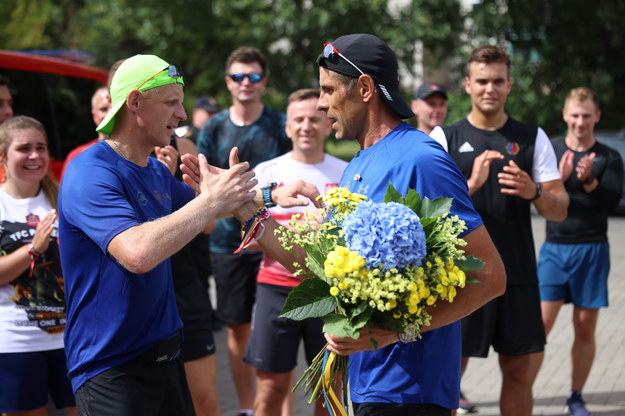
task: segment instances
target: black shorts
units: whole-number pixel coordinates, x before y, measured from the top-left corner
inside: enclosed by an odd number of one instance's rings
[[[176,287],[176,300],[180,317],[183,323],[183,332],[182,355],[184,362],[190,361],[216,353],[212,324],[215,318],[212,308],[207,290],[198,282],[193,283],[182,287]]]
[[[304,343],[304,348],[307,362],[310,364],[315,356],[324,348],[326,342],[322,332],[323,322],[319,319],[308,319],[301,321],[297,321],[285,318],[278,318],[291,287],[263,284],[258,284],[256,302],[254,309],[250,339],[244,361],[254,367],[267,372],[282,373],[290,371],[296,367],[300,338]]]
[[[488,303],[462,320],[462,350],[463,356],[476,357],[487,357],[491,344],[497,353],[514,356],[542,352],[545,344],[545,332],[541,314],[539,290],[537,285],[509,285],[504,294]]]
[[[251,322],[252,310],[255,300],[256,280],[263,253],[259,252],[248,253],[240,255],[217,253],[211,252],[212,267],[216,284],[217,302],[217,315],[228,324],[242,324]]]
[[[204,329],[200,331],[188,331],[186,327],[183,329],[184,339],[182,345],[182,358],[184,362],[192,361],[207,356],[212,355],[216,353],[216,346],[212,329]]]
[[[76,392],[76,401],[80,416],[166,416],[173,415],[190,416],[195,415],[193,404],[187,383],[183,364],[180,358],[180,335],[158,343],[145,353],[123,364],[100,373],[83,384]]]
[[[405,404],[383,403],[352,403],[354,411],[354,416],[451,416],[451,410],[432,404]]]

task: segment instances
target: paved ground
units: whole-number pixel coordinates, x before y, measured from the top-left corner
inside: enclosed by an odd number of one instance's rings
[[[598,348],[594,366],[584,392],[584,396],[593,415],[625,415],[625,253],[622,249],[625,245],[625,217],[615,217],[610,219],[610,238],[612,250],[612,272],[610,278],[610,307],[603,310],[600,315],[597,333]],[[570,377],[569,353],[572,339],[570,306],[564,306],[548,341],[545,361],[534,388],[535,403],[533,415],[562,415],[566,395],[569,389]],[[495,354],[491,354],[488,359],[471,359],[463,384],[463,389],[469,398],[479,405],[479,416],[499,415],[498,400],[501,383],[501,379]],[[222,415],[227,416],[237,415],[238,407],[229,371],[226,353],[226,330],[215,333],[218,347],[218,378]],[[296,396],[296,415],[312,415],[312,407],[306,404],[303,394],[299,391]],[[544,240],[544,220],[534,217],[535,240],[538,248]],[[297,370],[298,377],[303,370],[301,366]]]

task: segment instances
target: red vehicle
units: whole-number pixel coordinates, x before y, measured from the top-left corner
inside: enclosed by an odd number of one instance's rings
[[[107,83],[108,71],[86,65],[59,59],[26,53],[14,52],[0,50],[0,74],[9,77],[15,115],[27,115],[35,118],[43,123],[48,133],[50,150],[52,157],[50,168],[54,178],[59,178],[65,156],[75,147],[96,137],[95,127],[91,115],[91,96],[98,87]]]

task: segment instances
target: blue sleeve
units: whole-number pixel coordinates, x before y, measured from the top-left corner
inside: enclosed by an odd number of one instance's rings
[[[176,211],[185,205],[195,197],[195,191],[190,187],[171,175],[171,184],[172,206],[172,212]]]
[[[102,252],[106,253],[109,242],[118,234],[131,227],[138,225],[142,222],[137,216],[125,193],[119,177],[112,170],[99,166],[91,166],[89,176],[81,177],[71,174],[78,170],[71,171],[64,178],[61,195],[64,215],[71,224],[83,232],[98,245]]]

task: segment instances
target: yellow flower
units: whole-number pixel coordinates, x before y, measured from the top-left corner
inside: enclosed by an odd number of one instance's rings
[[[433,296],[429,296],[427,299],[427,305],[429,306],[433,305],[436,301],[436,298]]]
[[[462,288],[466,287],[465,286],[466,280],[466,276],[463,270],[458,270],[457,275],[458,273],[459,285]]]
[[[330,293],[332,296],[336,296],[340,293],[339,289],[335,286],[332,286],[330,289]]]
[[[448,288],[448,300],[451,304],[457,293],[456,288],[453,286],[452,286]]]

